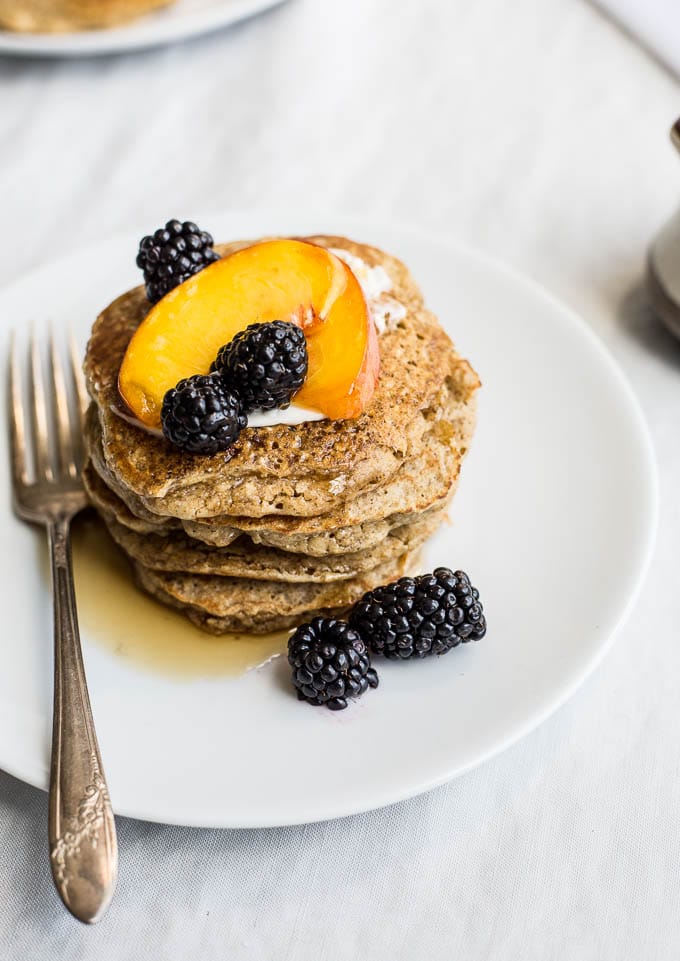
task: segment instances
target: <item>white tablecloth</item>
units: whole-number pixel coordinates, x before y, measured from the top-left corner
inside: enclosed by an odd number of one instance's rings
[[[660,463],[662,516],[658,545],[645,591],[611,654],[573,700],[535,733],[491,763],[426,796],[371,814],[304,828],[247,832],[187,830],[119,820],[121,866],[118,893],[106,919],[90,930],[65,914],[51,886],[45,847],[46,797],[0,774],[0,956],[5,961],[41,959],[354,961],[364,959],[539,961],[676,961],[680,954],[680,777],[679,640],[680,446],[678,439],[680,348],[651,317],[640,285],[646,243],[676,201],[679,167],[665,134],[680,105],[676,81],[594,9],[576,0],[344,0],[340,3],[294,0],[272,14],[190,44],[134,56],[68,63],[0,61],[0,283],[47,258],[142,222],[150,226],[212,207],[295,204],[397,217],[469,241],[530,273],[585,316],[624,366],[649,418]]]

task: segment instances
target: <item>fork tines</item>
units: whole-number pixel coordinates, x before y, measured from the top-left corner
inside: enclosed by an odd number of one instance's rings
[[[39,339],[33,333],[28,350],[28,417],[26,412],[17,338],[12,336],[10,367],[10,401],[9,410],[12,472],[15,491],[30,484],[50,483],[70,480],[77,481],[82,467],[83,451],[83,418],[87,405],[85,386],[76,345],[72,335],[69,339],[69,376],[67,382],[58,345],[51,331],[49,339],[49,377],[45,379]]]

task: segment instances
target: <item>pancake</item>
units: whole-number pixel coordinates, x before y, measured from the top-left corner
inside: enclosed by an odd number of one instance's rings
[[[172,518],[163,518],[151,514],[140,504],[135,505],[137,512],[136,514],[110,485],[116,482],[108,476],[106,481],[100,475],[92,459],[88,458],[85,463],[82,474],[83,483],[89,500],[99,513],[106,513],[114,517],[118,522],[131,530],[141,534],[150,533],[158,535],[183,530],[181,522]],[[101,471],[105,469],[100,465]]]
[[[188,575],[157,571],[136,563],[134,569],[138,585],[158,600],[180,610],[202,629],[215,634],[235,632],[262,633],[289,628],[315,616],[333,616],[344,612],[362,596],[364,592],[401,576],[416,563],[418,551],[379,566],[352,579],[322,584],[288,584],[283,590],[280,582],[212,576]]]
[[[362,550],[376,544],[394,527],[402,524],[415,514],[447,501],[455,491],[461,463],[458,432],[449,419],[436,419],[423,439],[422,449],[414,459],[406,461],[394,475],[383,484],[343,504],[334,511],[311,517],[268,516],[261,518],[232,517],[227,516],[191,521],[174,519],[153,514],[142,500],[122,486],[107,468],[102,454],[98,421],[94,413],[87,417],[85,437],[93,468],[110,493],[98,492],[99,499],[111,498],[111,492],[125,504],[116,508],[114,500],[110,505],[120,522],[140,531],[171,530],[181,525],[189,536],[217,546],[226,546],[246,532],[255,543],[316,556]],[[450,410],[444,409],[438,413],[441,418],[452,416]],[[96,482],[86,470],[86,479],[90,485]],[[466,434],[465,445],[471,439]]]
[[[435,513],[440,517],[444,515],[450,501],[451,493],[439,499],[416,513],[393,514],[381,521],[375,521],[315,534],[285,535],[253,529],[247,534],[236,528],[223,527],[212,531],[213,539],[207,536],[208,530],[201,525],[197,525],[199,537],[194,538],[201,543],[218,547],[227,547],[239,538],[247,537],[252,543],[281,549],[288,553],[301,554],[307,557],[330,557],[372,549],[389,535],[392,530]],[[192,526],[187,521],[181,524],[170,519],[164,519],[158,524],[151,523],[136,516],[127,506],[103,481],[92,465],[88,462],[83,473],[84,484],[91,502],[100,514],[108,513],[122,526],[140,534],[166,535],[183,529],[192,538]]]
[[[313,237],[314,243],[345,249],[372,266],[382,265],[394,284],[389,295],[406,307],[406,316],[380,336],[381,370],[378,388],[368,409],[356,420],[311,422],[299,425],[246,429],[231,450],[211,456],[192,457],[116,415],[121,403],[117,388],[118,371],[130,337],[149,309],[143,288],[137,288],[121,296],[96,319],[84,366],[89,391],[97,407],[101,431],[101,449],[106,468],[121,486],[134,494],[151,513],[191,521],[221,515],[261,518],[273,516],[308,517],[330,512],[364,491],[376,488],[397,471],[419,445],[432,424],[444,381],[455,399],[460,436],[457,441],[462,455],[474,420],[474,395],[480,383],[471,366],[458,355],[434,316],[423,305],[422,297],[404,264],[381,251],[337,237]],[[223,255],[249,245],[252,241],[220,246]]]
[[[151,11],[168,5],[175,0],[0,0],[0,27],[18,32],[41,33],[55,33],[108,27],[120,23],[131,20]]]
[[[440,524],[440,511],[419,516],[418,520],[394,529],[372,549],[350,554],[333,555],[326,557],[308,557],[253,544],[248,537],[241,537],[228,547],[217,548],[203,544],[177,532],[163,535],[137,533],[118,523],[113,515],[100,508],[99,513],[114,540],[129,557],[146,567],[161,571],[234,577],[290,583],[323,583],[348,579],[386,563],[420,547]]]

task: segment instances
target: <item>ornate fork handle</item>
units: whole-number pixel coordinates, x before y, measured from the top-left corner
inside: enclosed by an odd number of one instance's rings
[[[80,921],[95,922],[106,908],[114,892],[117,870],[117,848],[114,819],[98,747],[84,673],[73,584],[70,542],[70,515],[61,515],[47,524],[51,556],[54,603],[55,664],[54,671],[54,703],[48,825],[51,867],[55,883],[66,906]]]

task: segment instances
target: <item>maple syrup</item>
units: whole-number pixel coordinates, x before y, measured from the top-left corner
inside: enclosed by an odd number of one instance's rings
[[[88,640],[141,667],[177,678],[192,678],[216,676],[238,676],[285,651],[289,631],[265,635],[232,634],[217,636],[206,633],[191,623],[185,615],[164,605],[145,594],[135,585],[128,560],[112,540],[100,519],[92,511],[76,519],[72,529],[74,576],[81,634]]]

